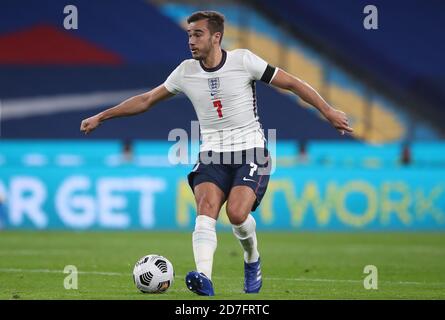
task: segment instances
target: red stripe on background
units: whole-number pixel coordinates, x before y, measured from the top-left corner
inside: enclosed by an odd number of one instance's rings
[[[0,36],[0,64],[24,64],[29,65],[33,64],[56,65],[83,65],[87,64],[100,65],[115,65],[122,64],[123,60],[119,55],[100,48],[93,43],[80,38],[71,31],[57,28],[50,25],[38,25],[23,31],[9,33],[5,35]]]

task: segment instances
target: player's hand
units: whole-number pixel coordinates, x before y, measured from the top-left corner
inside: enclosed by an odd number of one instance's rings
[[[97,128],[100,124],[99,116],[97,115],[96,115],[89,118],[85,119],[81,122],[80,131],[84,132],[85,134],[89,134],[89,133]]]
[[[331,108],[325,116],[338,131],[343,135],[347,132],[347,133],[351,133],[354,131],[352,127],[349,126],[349,122],[347,117],[345,113],[343,111],[332,108]]]

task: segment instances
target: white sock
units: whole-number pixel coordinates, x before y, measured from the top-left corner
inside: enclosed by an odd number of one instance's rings
[[[217,246],[216,227],[216,220],[210,217],[203,215],[197,215],[195,222],[195,229],[192,237],[194,257],[196,266],[198,272],[204,273],[210,280],[212,275],[213,256]]]
[[[238,225],[232,225],[232,229],[234,234],[239,240],[241,245],[244,250],[244,262],[250,263],[258,261],[259,255],[257,248],[257,241],[255,229],[256,228],[256,224],[255,220],[251,214],[249,214],[246,220],[242,224]]]

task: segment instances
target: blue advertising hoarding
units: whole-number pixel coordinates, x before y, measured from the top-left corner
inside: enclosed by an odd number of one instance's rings
[[[3,202],[0,211],[0,227],[11,229],[59,229],[92,230],[110,229],[119,230],[189,230],[193,229],[196,212],[194,198],[185,178],[192,166],[179,166],[167,168],[140,167],[130,165],[116,168],[98,167],[80,167],[76,168],[48,167],[35,168],[11,167],[0,168],[0,198]],[[445,230],[445,169],[417,169],[413,168],[371,169],[326,168],[315,166],[308,167],[276,168],[261,204],[254,214],[259,230],[308,230],[345,231],[364,230],[368,231],[403,230]],[[217,227],[229,230],[230,225],[223,206]]]

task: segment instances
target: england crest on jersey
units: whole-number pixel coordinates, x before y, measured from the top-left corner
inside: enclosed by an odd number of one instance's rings
[[[220,82],[218,77],[214,78],[212,78],[208,79],[208,84],[211,91],[211,95],[214,96],[217,92],[220,86]]]

